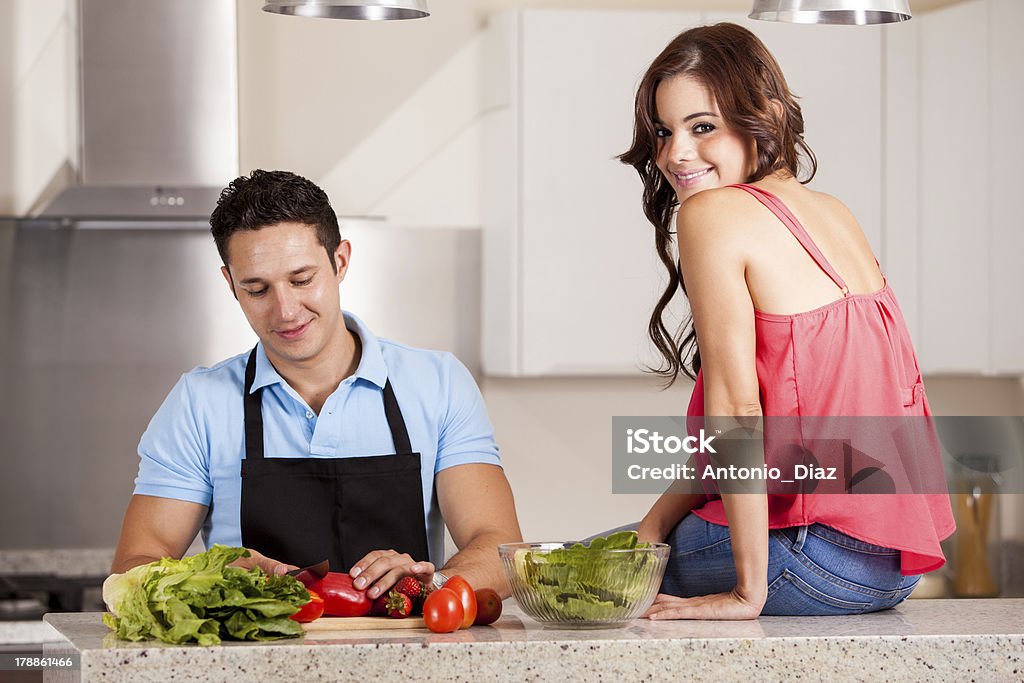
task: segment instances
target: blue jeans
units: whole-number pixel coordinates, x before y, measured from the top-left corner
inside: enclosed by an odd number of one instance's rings
[[[907,599],[921,577],[900,575],[900,551],[867,543],[820,524],[769,530],[768,596],[761,615],[840,615],[866,613],[890,608]],[[662,592],[683,597],[727,592],[736,586],[736,576],[728,527],[710,523],[690,513],[679,523],[666,540],[673,548],[661,588]]]
[[[907,598],[921,577],[900,575],[900,551],[867,543],[820,524],[769,530],[768,596],[761,614],[795,616],[860,614],[892,608]],[[671,554],[660,592],[683,597],[689,597],[731,591],[737,582],[728,527],[710,523],[689,513],[673,530],[665,541],[671,546]],[[637,528],[635,524],[623,528]]]

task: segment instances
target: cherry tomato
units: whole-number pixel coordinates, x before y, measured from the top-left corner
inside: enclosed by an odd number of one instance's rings
[[[290,616],[290,619],[302,623],[311,622],[322,616],[324,609],[324,599],[314,591],[309,590],[310,601],[301,607],[298,612]]]
[[[473,624],[477,613],[477,603],[475,594],[469,583],[462,576],[453,576],[444,583],[444,588],[451,590],[457,594],[463,606],[463,617],[461,628],[467,628]]]
[[[423,615],[427,628],[436,633],[447,633],[457,631],[463,622],[464,612],[460,598],[455,592],[443,587],[432,592],[426,599],[423,606]]]
[[[473,625],[485,625],[490,624],[497,620],[500,616],[502,611],[502,601],[499,595],[493,590],[489,588],[485,588],[475,591],[477,607],[477,614]]]

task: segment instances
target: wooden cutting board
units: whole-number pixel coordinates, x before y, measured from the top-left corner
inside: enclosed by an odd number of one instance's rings
[[[312,622],[302,624],[306,632],[316,631],[379,630],[426,628],[423,617],[392,618],[385,616],[375,617],[322,617]]]

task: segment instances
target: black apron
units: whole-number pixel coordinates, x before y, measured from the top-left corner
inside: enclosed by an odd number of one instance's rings
[[[244,385],[245,457],[241,464],[240,526],[243,545],[271,558],[301,567],[328,559],[332,571],[346,572],[370,551],[391,549],[408,554],[416,561],[429,560],[423,505],[420,454],[412,449],[405,423],[389,379],[383,388],[383,403],[396,454],[337,458],[297,457],[264,457],[262,388],[250,393],[255,376],[256,356],[255,347],[247,360]]]

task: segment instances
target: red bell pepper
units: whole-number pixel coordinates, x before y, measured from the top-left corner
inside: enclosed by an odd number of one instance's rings
[[[324,616],[350,617],[366,616],[370,612],[373,601],[367,597],[365,590],[359,590],[354,587],[352,577],[346,573],[330,572],[310,586],[309,591],[318,593],[324,600]]]
[[[298,612],[290,616],[290,619],[302,623],[312,622],[324,614],[324,601],[315,591],[309,590],[310,597],[310,601],[301,607]]]

